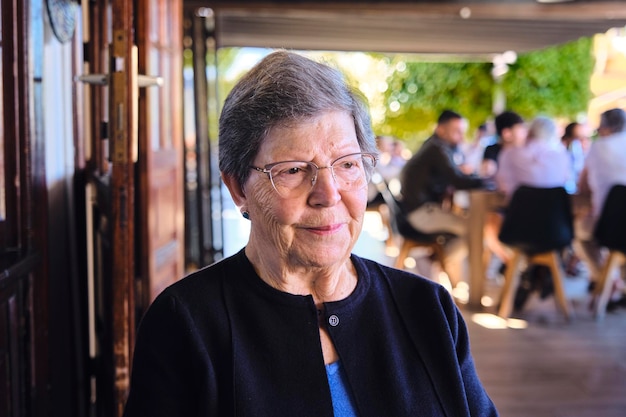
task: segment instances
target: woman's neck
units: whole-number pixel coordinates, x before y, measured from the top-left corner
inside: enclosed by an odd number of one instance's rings
[[[321,306],[323,302],[337,301],[348,297],[356,287],[357,279],[356,271],[352,263],[349,259],[339,265],[326,268],[309,267],[301,265],[295,266],[288,264],[277,257],[263,257],[250,248],[246,246],[246,255],[250,261],[259,277],[270,286],[284,292],[299,295],[312,295],[316,305]]]

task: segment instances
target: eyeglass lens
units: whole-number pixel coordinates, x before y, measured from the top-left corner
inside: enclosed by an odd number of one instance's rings
[[[277,163],[270,168],[270,178],[275,189],[281,196],[288,197],[296,196],[308,191],[314,186],[318,173],[318,168],[314,163],[303,161],[289,161]],[[331,168],[333,176],[339,189],[343,191],[354,191],[365,187],[369,181],[376,161],[372,155],[364,154],[352,154],[340,158],[333,162],[332,167],[320,167],[319,169]]]

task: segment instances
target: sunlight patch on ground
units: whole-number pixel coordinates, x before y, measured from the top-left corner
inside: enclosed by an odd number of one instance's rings
[[[505,319],[493,314],[485,313],[477,313],[471,315],[471,321],[485,328],[490,329],[524,329],[528,327],[528,323],[524,320],[516,319]]]

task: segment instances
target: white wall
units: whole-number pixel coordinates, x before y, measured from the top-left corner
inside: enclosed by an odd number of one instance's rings
[[[46,175],[49,189],[58,181],[64,181],[73,176],[74,168],[74,153],[72,119],[73,115],[72,106],[72,50],[71,42],[61,44],[54,35],[46,12],[45,11],[43,73],[43,126],[46,148]]]

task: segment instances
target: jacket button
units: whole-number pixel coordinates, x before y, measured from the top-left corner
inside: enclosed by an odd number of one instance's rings
[[[329,325],[333,327],[335,327],[339,324],[339,320],[338,316],[333,314],[334,315],[329,316],[328,321]]]

